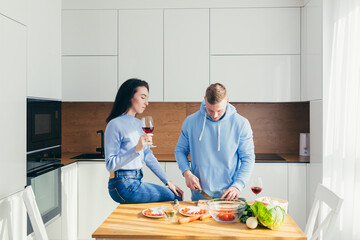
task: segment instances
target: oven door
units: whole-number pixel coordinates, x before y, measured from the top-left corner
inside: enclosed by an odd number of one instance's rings
[[[34,193],[36,202],[38,206],[41,216],[43,220],[44,224],[60,216],[61,212],[61,164],[56,163],[56,164],[45,166],[47,167],[40,168],[28,173],[27,181],[28,185],[32,186]],[[28,225],[27,229],[28,235],[33,232],[29,218],[28,219]]]

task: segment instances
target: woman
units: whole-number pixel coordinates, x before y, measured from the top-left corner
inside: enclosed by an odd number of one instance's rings
[[[142,129],[142,122],[134,116],[144,111],[148,104],[148,95],[149,87],[147,82],[137,79],[129,79],[123,83],[119,89],[111,112],[109,116],[106,120],[108,124],[105,131],[105,149],[106,165],[107,169],[111,174],[108,185],[109,193],[113,200],[120,203],[137,203],[167,201],[171,201],[175,199],[182,200],[183,196],[183,191],[173,183],[169,179],[150,149],[148,145],[152,145],[152,138],[153,134],[145,134]],[[143,176],[141,168],[144,162],[159,178],[167,187],[161,186],[154,184],[142,182],[141,180]]]

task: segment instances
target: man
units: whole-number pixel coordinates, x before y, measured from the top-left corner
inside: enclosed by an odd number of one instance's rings
[[[175,151],[176,160],[185,178],[186,184],[192,191],[192,200],[196,201],[200,199],[205,199],[197,190],[202,190],[212,197],[221,197],[227,200],[236,199],[240,196],[240,192],[245,186],[250,177],[253,170],[255,160],[253,138],[251,127],[249,121],[245,118],[238,114],[234,106],[230,104],[225,86],[219,83],[215,83],[208,87],[199,111],[187,117],[182,126],[182,130]],[[190,151],[191,157],[191,168],[187,157]]]

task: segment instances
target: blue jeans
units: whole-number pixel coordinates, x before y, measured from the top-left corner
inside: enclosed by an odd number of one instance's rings
[[[141,170],[119,170],[115,172],[115,178],[109,179],[108,186],[109,193],[112,199],[117,202],[123,204],[138,203],[157,202],[168,201],[172,201],[176,199],[181,200],[181,196],[177,197],[169,188],[150,183],[142,182],[141,180],[143,175]]]

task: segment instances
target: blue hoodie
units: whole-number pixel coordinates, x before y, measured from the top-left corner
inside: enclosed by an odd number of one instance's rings
[[[182,130],[175,151],[176,160],[182,173],[189,169],[198,178],[203,191],[213,197],[220,197],[229,187],[233,186],[237,188],[241,191],[245,186],[251,175],[254,166],[255,158],[252,130],[249,121],[245,118],[238,114],[234,106],[228,103],[224,116],[219,121],[213,121],[207,113],[204,100],[201,105],[200,110],[186,118],[182,126]],[[195,201],[205,198],[197,191],[192,191],[192,200]],[[191,168],[187,157],[190,151],[191,159]]]

